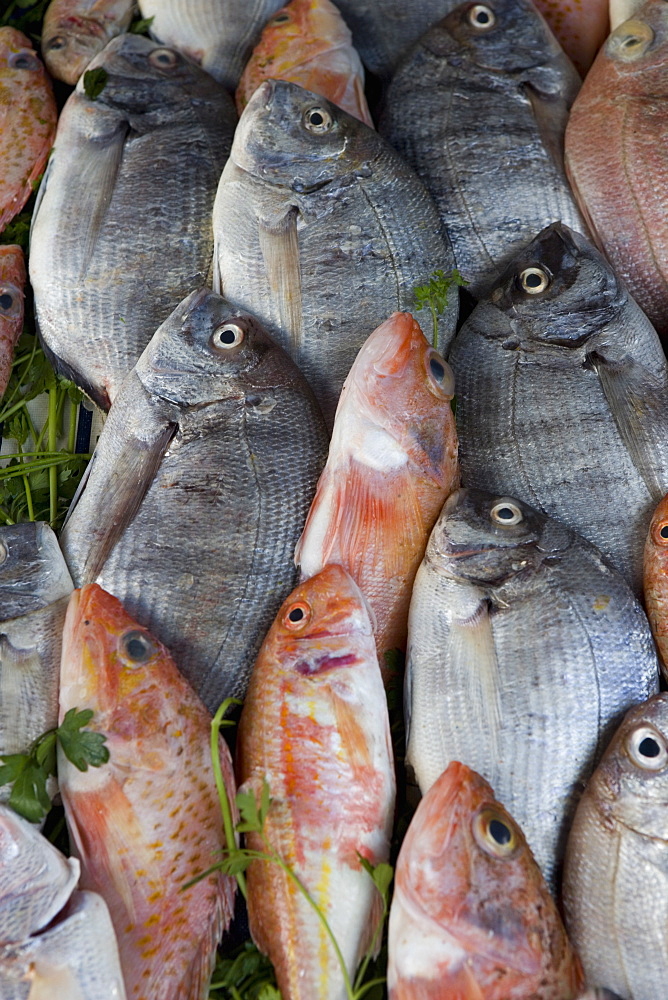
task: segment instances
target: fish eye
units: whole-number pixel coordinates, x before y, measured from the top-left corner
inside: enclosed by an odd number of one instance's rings
[[[668,520],[663,520],[656,525],[653,529],[653,540],[659,545],[663,547],[668,546]]]
[[[216,329],[211,337],[211,342],[213,346],[219,349],[228,350],[237,346],[244,340],[245,333],[242,327],[235,323],[230,322],[223,324]]]
[[[520,843],[514,827],[506,815],[493,808],[484,808],[474,817],[473,824],[474,837],[478,843],[487,853],[499,858],[507,858],[515,853]]]
[[[519,276],[519,281],[522,288],[525,292],[531,295],[539,294],[546,290],[550,283],[550,276],[543,268],[537,267],[530,267],[523,270]]]
[[[329,131],[333,125],[333,119],[328,110],[320,106],[316,106],[309,109],[304,113],[303,120],[304,127],[309,131],[316,134],[323,134]]]
[[[488,6],[484,4],[475,4],[468,10],[468,20],[471,26],[476,29],[486,31],[494,27],[496,20],[496,16],[493,10]]]
[[[520,523],[523,519],[522,511],[514,501],[506,499],[501,499],[495,504],[490,511],[490,516],[492,520],[498,524],[505,526],[511,526]]]
[[[62,36],[56,36],[48,42],[46,47],[48,50],[52,50],[56,51],[65,48],[67,45],[67,41],[66,37]]]
[[[654,31],[647,23],[636,19],[629,19],[612,32],[606,43],[606,51],[609,56],[624,62],[632,62],[641,57],[649,48],[655,37]]]
[[[288,12],[282,12],[278,14],[268,22],[268,25],[279,25],[290,21],[290,16]]]
[[[311,615],[311,608],[306,602],[298,601],[291,604],[288,608],[283,618],[283,622],[284,626],[293,631],[298,631],[305,627],[310,619]]]
[[[173,50],[166,48],[157,48],[152,51],[148,57],[150,63],[158,68],[165,69],[170,69],[175,67],[179,61],[179,57]]]
[[[14,303],[14,296],[7,291],[0,292],[0,310],[6,312],[11,308]]]
[[[40,68],[41,64],[37,58],[30,51],[23,50],[16,53],[11,54],[8,61],[10,67],[14,69],[36,70]]]
[[[433,393],[441,398],[452,398],[454,395],[454,375],[451,368],[438,352],[431,350],[427,357],[427,368],[429,376],[429,382],[428,386]]]
[[[146,663],[154,656],[157,650],[156,644],[148,634],[139,630],[132,630],[121,637],[121,647],[123,652],[127,659],[134,663]]]
[[[663,769],[668,762],[668,749],[663,738],[653,727],[643,724],[632,731],[628,738],[627,747],[630,758],[635,764],[644,770],[657,771]]]

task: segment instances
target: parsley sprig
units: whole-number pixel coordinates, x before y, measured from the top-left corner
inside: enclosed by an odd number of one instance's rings
[[[414,288],[414,296],[416,308],[420,310],[426,307],[430,308],[433,324],[433,338],[432,343],[434,348],[438,348],[438,316],[443,315],[447,307],[449,294],[452,287],[465,287],[468,283],[457,269],[453,269],[447,276],[441,268],[433,271],[428,283]]]

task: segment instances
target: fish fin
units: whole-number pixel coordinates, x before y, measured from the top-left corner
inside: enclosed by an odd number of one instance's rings
[[[30,983],[30,992],[25,1000],[85,1000],[78,977],[69,966],[57,963],[56,955],[46,962],[39,956],[36,961],[31,962],[31,966],[26,978]]]
[[[289,339],[293,355],[299,355],[303,340],[300,259],[297,229],[297,209],[292,207],[281,220],[273,226],[259,222],[259,240],[268,278],[269,286],[278,308],[280,327]]]
[[[498,755],[497,735],[501,726],[500,683],[499,670],[490,615],[489,602],[484,598],[469,618],[451,621],[450,657],[461,665],[457,670],[470,678],[469,690],[471,701],[471,712],[481,730],[489,734],[490,742],[490,756],[495,760]]]
[[[115,129],[95,142],[95,156],[88,161],[85,156],[78,157],[77,166],[82,197],[78,205],[78,217],[80,221],[77,244],[81,266],[78,280],[84,280],[94,254],[96,245],[116,187],[127,135],[130,130],[128,123],[123,118],[117,124]]]
[[[183,976],[175,992],[169,994],[174,1000],[200,1000],[208,995],[208,987],[215,964],[218,945],[230,921],[230,916],[225,920],[222,906],[219,900],[209,922],[208,933],[204,935],[200,941],[190,964],[184,971]]]
[[[374,943],[374,938],[384,917],[384,904],[380,892],[376,889],[373,896],[364,931],[359,943],[358,956],[358,963],[365,956]],[[372,957],[377,959],[381,947],[383,935],[378,932],[378,937],[372,952]]]

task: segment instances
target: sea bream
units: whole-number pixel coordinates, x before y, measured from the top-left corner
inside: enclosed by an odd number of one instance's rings
[[[253,317],[206,289],[191,294],[161,326],[121,390],[98,440],[87,483],[65,526],[60,542],[77,586],[96,581],[112,593],[171,650],[191,684],[213,713],[226,696],[243,696],[257,651],[280,605],[298,579],[292,556],[328,452],[326,430],[311,391],[293,364]]]
[[[135,0],[51,0],[44,16],[41,44],[43,56],[50,73],[56,78],[74,86],[83,72],[94,57],[101,52],[112,38],[125,32],[129,28],[135,8]]]

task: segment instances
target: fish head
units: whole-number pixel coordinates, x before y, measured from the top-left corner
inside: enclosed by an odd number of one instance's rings
[[[26,282],[26,271],[23,251],[18,245],[0,246],[0,331],[6,326],[12,327],[18,322],[22,322],[24,302],[24,290]]]
[[[607,323],[612,322],[628,301],[628,293],[600,252],[583,236],[557,221],[544,229],[513,260],[490,293],[489,302],[506,321],[488,336],[503,339],[503,348],[531,350],[540,345],[580,348]]]
[[[257,88],[240,118],[234,138],[230,158],[236,166],[263,181],[302,194],[308,194],[319,190],[335,180],[344,182],[357,176],[367,176],[371,173],[370,161],[384,143],[373,130],[323,97],[285,80],[267,80]]]
[[[600,52],[598,71],[604,66],[614,67],[614,71],[625,78],[628,84],[633,88],[633,79],[637,78],[640,90],[646,92],[647,86],[647,75],[656,69],[652,77],[652,95],[665,94],[664,69],[668,39],[668,7],[664,0],[649,0],[636,11],[632,17],[621,24],[612,31]]]
[[[668,843],[668,692],[661,692],[628,712],[615,734],[588,785],[586,794],[595,804],[607,827],[613,827],[619,824],[664,846]]]
[[[654,559],[656,568],[660,572],[664,573],[668,571],[668,494],[658,504],[653,514],[648,531],[645,550],[645,560]]]
[[[48,7],[44,23],[41,45],[42,54],[47,67],[52,76],[71,85],[75,85],[93,58],[99,54],[107,44],[109,37],[102,24],[98,19],[78,15],[54,17],[50,12],[54,5]]]
[[[71,592],[73,584],[56,536],[48,524],[41,522],[26,522],[0,527],[0,607],[2,620],[18,617],[48,606]]]
[[[463,489],[452,494],[446,502],[430,537],[425,560],[439,572],[454,579],[484,586],[495,586],[519,576],[526,578],[540,567],[546,558],[554,557],[572,543],[572,531],[514,498],[496,496],[479,490]]]
[[[4,103],[10,103],[12,86],[28,87],[30,79],[46,80],[47,76],[43,64],[37,55],[29,38],[16,29],[9,27],[0,27],[0,100]]]
[[[201,289],[190,294],[158,329],[136,366],[136,374],[148,392],[182,406],[201,405],[225,399],[236,400],[251,406],[262,406],[263,391],[294,377],[294,367],[281,349],[266,332],[255,317],[235,307],[224,298],[206,289]]]

